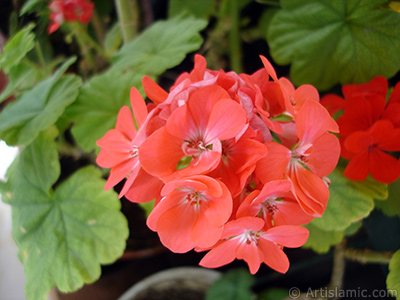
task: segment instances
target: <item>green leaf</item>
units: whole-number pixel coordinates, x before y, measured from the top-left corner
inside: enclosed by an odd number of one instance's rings
[[[20,12],[20,16],[24,15],[26,13],[31,10],[34,6],[41,2],[41,0],[28,0],[23,6]]]
[[[55,123],[62,114],[65,108],[75,100],[81,85],[81,79],[74,75],[68,75],[60,79],[61,76],[76,59],[76,56],[69,59],[57,70],[53,76],[44,80],[29,90],[20,95],[17,100],[9,104],[0,114],[0,139],[4,140],[10,145],[27,145],[33,141],[41,131],[45,130]]]
[[[400,216],[400,203],[399,199],[400,191],[400,179],[398,179],[398,180],[388,185],[388,197],[386,201],[375,201],[375,203],[376,207],[380,209],[385,214],[390,217],[397,216],[395,215]]]
[[[9,82],[6,88],[0,95],[0,103],[5,100],[13,94],[32,87],[36,81],[38,75],[37,71],[26,64],[21,63],[14,66],[10,69],[9,76]]]
[[[349,227],[345,229],[344,234],[346,236],[351,236],[358,232],[358,231],[362,226],[363,225],[362,221],[357,221],[359,222],[352,223]]]
[[[27,171],[25,176],[29,183],[41,190],[48,192],[56,181],[60,175],[60,165],[58,159],[58,151],[54,140],[58,134],[57,130],[53,127],[50,128],[38,136],[34,143],[33,143],[22,152],[19,159],[19,164],[20,168]],[[44,165],[48,168],[43,168]]]
[[[353,223],[369,215],[374,207],[374,202],[372,196],[367,194],[356,187],[353,182],[344,177],[343,173],[341,168],[336,168],[329,176],[331,183],[329,188],[330,192],[330,196],[326,210],[321,218],[315,218],[311,223],[322,230],[331,231],[341,231],[348,227]]]
[[[328,252],[331,246],[339,244],[342,240],[344,236],[344,231],[331,231],[323,230],[314,225],[310,223],[304,226],[308,229],[310,234],[308,240],[303,246],[305,248],[309,248],[316,252],[320,254]]]
[[[251,291],[251,287],[254,283],[254,278],[247,270],[243,269],[234,269],[225,273],[215,282],[207,293],[206,300],[245,300],[252,299],[253,295]]]
[[[389,273],[387,277],[386,283],[387,285],[387,289],[391,294],[392,296],[398,298],[396,299],[400,299],[400,250],[396,251],[394,255],[393,255],[389,264]]]
[[[120,202],[116,193],[112,191],[104,191],[105,182],[101,177],[100,171],[91,166],[79,170],[58,186],[54,193],[48,189],[57,179],[59,172],[59,166],[53,169],[58,163],[58,158],[54,135],[47,131],[41,134],[33,143],[22,151],[9,180],[13,189],[13,195],[9,203],[12,207],[13,221],[13,236],[19,247],[19,257],[23,263],[27,281],[26,286],[26,295],[29,300],[43,300],[48,298],[49,291],[56,286],[63,292],[70,292],[78,289],[85,283],[94,282],[101,274],[100,264],[111,263],[121,255],[125,247],[125,240],[128,235],[127,222],[120,211]]]
[[[155,200],[154,198],[152,201],[141,203],[137,204],[145,211],[146,218],[148,217],[154,208]]]
[[[117,22],[116,22],[107,33],[105,36],[104,45],[104,49],[107,54],[111,56],[112,55],[116,52],[120,46],[122,42],[122,35],[119,23]]]
[[[277,13],[271,23],[267,36],[273,59],[279,64],[291,64],[290,76],[296,86],[307,83],[313,85],[320,90],[326,90],[338,83],[342,84],[366,82],[376,76],[381,75],[388,78],[393,76],[400,68],[400,56],[396,54],[400,48],[400,14],[390,10],[379,9],[381,5],[388,1],[382,0],[281,0],[282,10]]]
[[[187,54],[196,50],[202,45],[202,38],[199,32],[206,27],[207,23],[205,20],[196,19],[192,17],[182,18],[184,17],[178,17],[165,21],[159,21],[154,24],[143,32],[135,39],[131,42],[123,46],[120,51],[112,57],[112,70],[126,70],[131,68],[135,71],[143,74],[158,75],[168,69],[176,66],[183,61]]]
[[[214,0],[204,0],[200,1],[184,0],[169,0],[169,17],[174,17],[186,12],[190,14],[195,17],[202,19],[206,19],[214,12],[215,8],[215,4]]]
[[[5,52],[0,55],[0,66],[5,73],[9,73],[10,69],[14,66],[20,63],[20,62],[25,56],[35,45],[34,41],[35,35],[30,31],[36,26],[31,23],[21,30],[12,38],[8,41],[3,50]]]
[[[365,180],[363,181],[353,181],[352,184],[355,187],[360,191],[370,196],[375,199],[380,200],[384,200],[388,198],[388,185],[386,184],[380,183],[376,181],[370,176]]]
[[[24,93],[14,102],[8,105],[0,114],[0,138],[4,140],[10,145],[28,145],[35,139],[40,132],[48,128],[55,123],[62,114],[67,106],[73,102],[76,98],[81,84],[81,79],[74,75],[69,75],[57,80],[54,76],[43,81],[28,91]]]
[[[130,107],[130,93],[131,87],[135,86],[139,88],[141,84],[142,75],[129,73],[121,74],[118,72],[106,72],[106,73],[93,77],[89,82],[84,85],[75,103],[68,108],[66,113],[69,119],[75,123],[72,129],[72,133],[78,144],[86,151],[91,151],[95,149],[97,140],[101,138],[107,131],[115,127],[118,113],[122,106],[127,105]]]

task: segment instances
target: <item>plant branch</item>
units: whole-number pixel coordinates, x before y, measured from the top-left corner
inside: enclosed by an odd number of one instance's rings
[[[346,259],[347,259],[358,262],[364,264],[368,263],[389,264],[391,258],[393,254],[392,252],[379,252],[370,250],[346,249],[344,254]]]
[[[105,34],[102,22],[97,12],[95,10],[93,13],[92,19],[92,23],[96,37],[98,42],[102,45],[104,41],[104,38]]]
[[[136,0],[115,0],[115,3],[120,24],[122,34],[123,38],[125,44],[132,40],[134,38],[138,31],[139,13],[139,9],[138,4]]]
[[[345,252],[346,240],[343,240],[341,243],[336,246],[334,250],[333,261],[333,268],[331,278],[331,280],[328,286],[328,290],[330,290],[337,291],[342,289],[345,270]],[[337,296],[336,297],[332,299],[338,299],[338,295],[335,295]]]
[[[319,300],[328,299],[338,299],[339,294],[336,292],[341,290],[343,286],[343,282],[345,270],[345,250],[346,240],[336,246],[333,255],[333,268],[330,282],[327,287],[323,287],[312,291],[308,291],[305,293],[297,294],[291,294],[284,300],[292,300],[295,298],[301,300],[314,299]],[[336,297],[332,297],[333,294]]]

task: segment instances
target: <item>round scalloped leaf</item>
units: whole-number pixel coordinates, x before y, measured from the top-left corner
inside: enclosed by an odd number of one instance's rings
[[[400,201],[399,197],[400,193],[400,179],[398,179],[398,180],[388,185],[388,196],[387,200],[383,201],[376,201],[375,203],[376,207],[380,209],[385,214],[390,217],[397,216],[395,215],[400,216]]]
[[[344,236],[344,231],[329,231],[323,230],[317,227],[312,224],[308,224],[304,226],[309,230],[309,237],[307,241],[303,246],[305,248],[310,248],[317,253],[321,254],[329,251],[332,246],[339,244],[342,240]]]
[[[125,240],[129,234],[126,220],[120,210],[120,202],[116,193],[112,191],[104,191],[105,182],[101,177],[101,172],[92,166],[86,167],[79,170],[59,185],[54,192],[49,188],[56,181],[59,174],[59,165],[55,170],[51,169],[58,164],[58,157],[54,137],[46,131],[40,135],[33,143],[22,151],[13,168],[9,179],[12,195],[8,202],[12,206],[13,222],[13,236],[19,248],[19,256],[24,265],[26,280],[26,295],[29,300],[43,300],[47,299],[49,291],[56,286],[63,292],[70,292],[98,279],[101,273],[100,264],[107,264],[112,262],[122,255],[125,248]]]
[[[67,118],[73,121],[72,133],[76,141],[84,150],[89,152],[95,149],[97,140],[101,138],[107,131],[115,127],[117,119],[118,113],[122,106],[127,105],[130,107],[130,91],[133,86],[139,87],[141,83],[142,75],[129,73],[123,74],[116,72],[107,72],[94,77],[87,83],[83,86],[76,100],[66,111]]]
[[[342,84],[366,82],[376,76],[381,75],[388,78],[393,76],[400,68],[400,57],[397,52],[400,47],[400,14],[394,11],[380,7],[388,1],[380,0],[281,0],[282,9],[275,16],[270,25],[267,36],[273,59],[280,64],[291,64],[290,76],[296,86],[307,83],[313,85],[320,90],[326,90],[338,83]]]
[[[176,66],[182,62],[188,53],[195,51],[201,46],[203,40],[199,32],[206,27],[207,23],[205,20],[197,19],[190,17],[176,17],[169,20],[156,22],[150,27],[144,31],[135,39],[121,48],[121,50],[112,57],[112,69],[121,71],[131,68],[136,72],[151,75],[159,75],[168,69]]]
[[[311,223],[322,230],[331,231],[340,231],[345,229],[355,222],[369,215],[374,207],[374,201],[371,195],[369,195],[354,185],[353,182],[344,177],[342,170],[337,167],[328,177],[330,178],[331,182],[329,189],[330,195],[327,207],[322,217],[313,219]]]

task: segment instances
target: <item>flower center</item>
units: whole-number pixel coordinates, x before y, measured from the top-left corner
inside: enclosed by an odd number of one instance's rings
[[[133,146],[131,150],[130,149],[130,154],[132,158],[135,157],[139,156],[138,155],[138,146]]]
[[[272,201],[268,200],[267,200],[262,203],[262,208],[260,209],[264,212],[268,213],[270,215],[274,215],[279,209],[277,204]]]
[[[205,200],[204,196],[198,192],[194,192],[187,194],[184,200],[186,202],[190,205],[194,207],[194,209],[198,210],[200,206]]]
[[[186,156],[190,156],[195,157],[199,156],[200,154],[208,149],[207,145],[205,145],[203,141],[200,140],[188,141],[187,140],[183,143],[182,148],[182,149]]]
[[[257,246],[258,246],[260,235],[260,233],[252,230],[248,230],[250,231],[246,231],[243,235],[243,241],[247,244],[249,245],[253,243]]]

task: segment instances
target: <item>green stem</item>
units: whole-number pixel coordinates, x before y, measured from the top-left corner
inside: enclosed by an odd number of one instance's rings
[[[239,4],[239,0],[231,0],[229,4],[229,12],[231,24],[231,28],[229,32],[230,56],[230,64],[231,69],[237,73],[243,73],[242,62],[242,56],[241,43],[239,29],[239,21],[240,17]]]
[[[139,12],[139,8],[136,0],[115,0],[115,3],[122,33],[124,42],[125,44],[132,40],[138,32]]]
[[[39,42],[37,40],[35,43],[35,48],[41,67],[41,69],[45,71],[46,76],[49,75],[47,64],[44,58],[43,52]]]
[[[98,42],[102,45],[104,41],[104,34],[105,36],[103,25],[99,16],[97,12],[95,10],[93,13],[92,20],[91,20],[94,30],[96,37]]]
[[[392,252],[378,252],[370,250],[369,250],[368,250],[346,249],[344,253],[346,259],[349,259],[364,264],[368,263],[389,264],[391,258],[393,254]]]
[[[84,31],[82,27],[78,22],[72,22],[74,23],[70,23],[71,29],[73,30],[71,30],[79,46],[80,50],[81,53],[84,58],[86,64],[84,67],[84,72],[85,74],[88,70],[86,69],[92,69],[92,71],[95,67],[95,61],[93,56],[91,52],[91,46],[84,40],[82,32]]]
[[[340,290],[343,288],[343,282],[345,270],[346,262],[345,260],[346,240],[343,240],[340,244],[336,245],[334,252],[333,259],[333,268],[330,282],[328,286],[328,290],[333,290],[331,291]],[[333,299],[337,299],[337,296],[336,298]]]
[[[84,43],[89,45],[92,48],[107,61],[108,61],[109,63],[110,59],[99,44],[88,34],[87,30],[83,27],[81,23],[77,22],[74,22],[73,25],[75,35],[79,35],[79,37]]]

